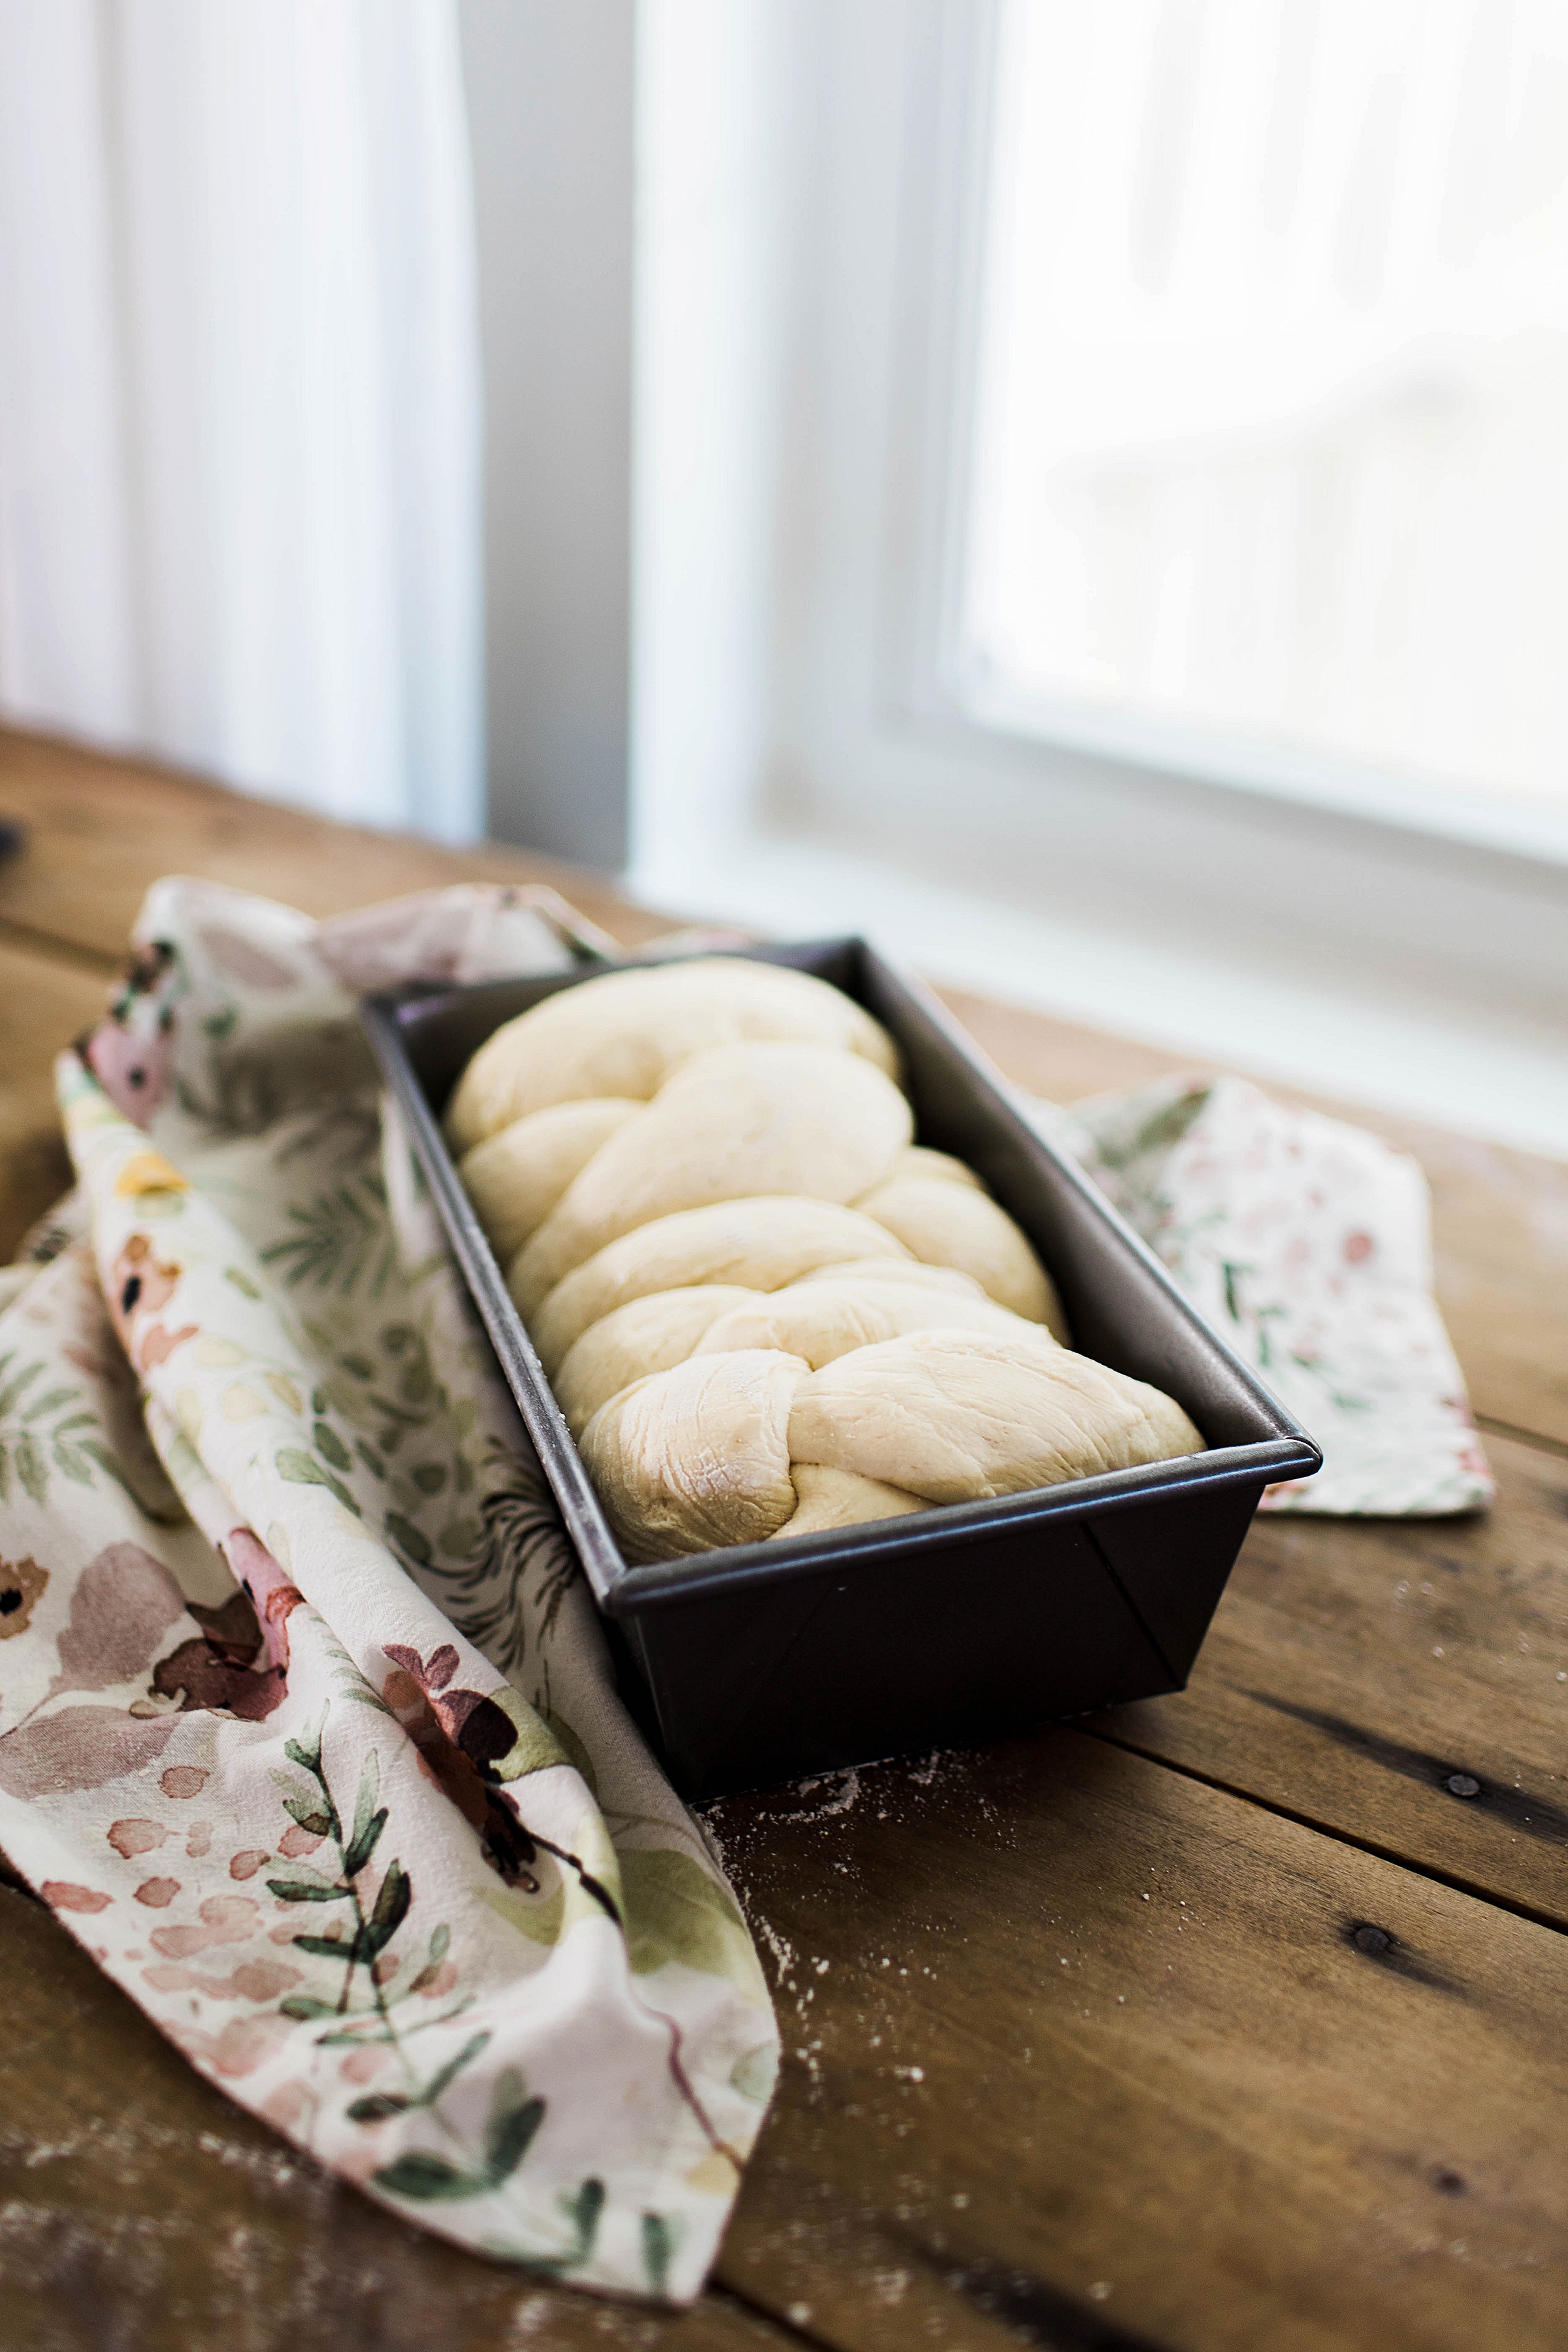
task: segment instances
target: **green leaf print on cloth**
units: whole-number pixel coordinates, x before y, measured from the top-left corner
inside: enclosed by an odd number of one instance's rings
[[[1136,1092],[1039,1114],[1046,1133],[1077,1156],[1191,1298],[1318,1441],[1325,1460],[1319,1475],[1270,1488],[1262,1507],[1306,1514],[1446,1516],[1484,1507],[1494,1490],[1458,1368],[1433,1294],[1429,1201],[1418,1163],[1357,1128],[1273,1099],[1240,1078],[1173,1077]]]
[[[82,1057],[62,1058],[58,1087],[79,1190],[0,1292],[0,1843],[71,1930],[203,2073],[311,2154],[408,2219],[547,2277],[681,2303],[700,2291],[762,2116],[778,2041],[751,1939],[707,1848],[620,1708],[595,1613],[357,1034],[355,990],[407,976],[470,979],[571,961],[559,903],[467,886],[326,925],[215,887],[171,881],[150,894],[130,980]]]

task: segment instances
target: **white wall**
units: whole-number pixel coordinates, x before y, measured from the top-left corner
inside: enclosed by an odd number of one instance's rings
[[[484,473],[489,828],[494,835],[607,867],[620,866],[626,854],[629,738],[635,5],[627,0],[459,0],[479,241],[486,425]]]
[[[775,617],[773,565],[786,326],[784,293],[798,47],[773,0],[641,0],[638,47],[634,469],[634,704],[631,859],[648,888],[679,897],[694,842],[714,845],[741,828],[768,753]]]

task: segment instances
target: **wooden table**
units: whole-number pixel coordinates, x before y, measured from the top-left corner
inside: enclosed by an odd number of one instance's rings
[[[538,2285],[433,2241],[331,2181],[195,2075],[34,1900],[0,1888],[0,2352],[307,2352],[307,2347],[621,2347],[710,2352],[818,2344],[856,2351],[1222,2347],[1561,2347],[1568,2329],[1568,1167],[1355,1113],[1420,1153],[1434,1184],[1443,1299],[1501,1486],[1484,1521],[1260,1523],[1249,1538],[1188,1692],[982,1751],[881,1767],[715,1807],[711,1817],[775,1978],[787,2063],[710,2292],[677,2319]],[[0,738],[0,810],[26,821],[30,848],[1,875],[0,1256],[65,1181],[47,1082],[50,1054],[94,1018],[146,883],[171,869],[215,877],[324,912],[459,875],[550,878],[626,940],[663,928],[590,879],[501,849],[464,856],[347,831],[175,778],[12,735]],[[956,1011],[1014,1078],[1060,1099],[1173,1067],[1164,1054],[965,996]]]

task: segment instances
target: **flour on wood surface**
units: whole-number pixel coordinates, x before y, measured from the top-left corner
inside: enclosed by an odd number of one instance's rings
[[[836,1779],[840,1784],[837,1790],[812,1810],[786,1817],[795,1822],[807,1822],[822,1820],[851,1811],[858,1803],[860,1793],[859,1772],[852,1768],[842,1773],[818,1775],[794,1784],[795,1793],[803,1797],[814,1795],[818,1790],[829,1787]]]

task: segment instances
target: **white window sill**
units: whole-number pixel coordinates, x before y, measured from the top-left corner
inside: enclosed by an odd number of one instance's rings
[[[856,931],[933,981],[958,984],[1245,1072],[1543,1153],[1568,1158],[1568,1038],[1542,1024],[1513,1023],[1487,1008],[1433,1010],[1392,988],[1306,986],[1296,973],[1169,948],[984,898],[811,839],[750,833],[641,864],[626,879],[634,898],[701,919],[729,922],[783,937],[819,937]]]

